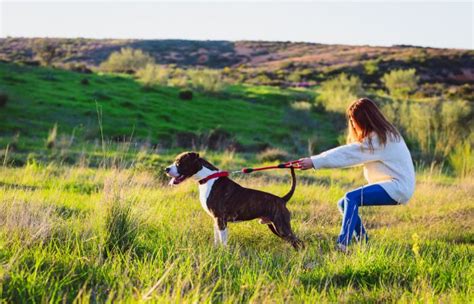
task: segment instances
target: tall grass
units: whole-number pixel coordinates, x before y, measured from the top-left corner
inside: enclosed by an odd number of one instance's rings
[[[368,245],[354,245],[347,255],[333,250],[340,223],[336,202],[347,190],[360,185],[362,176],[360,170],[326,170],[298,172],[298,188],[288,206],[292,213],[294,230],[307,244],[305,251],[297,252],[255,221],[229,225],[229,248],[216,248],[213,244],[212,221],[199,204],[196,183],[189,181],[171,188],[147,170],[74,167],[37,164],[21,168],[0,167],[0,261],[3,265],[1,276],[1,298],[6,302],[137,302],[147,300],[155,302],[263,302],[451,302],[467,302],[473,297],[472,282],[474,187],[472,178],[457,179],[436,171],[418,172],[416,194],[407,206],[360,208],[361,216],[372,237]],[[287,172],[274,171],[263,174],[233,177],[242,185],[281,195],[287,192],[289,185]],[[208,151],[205,156],[218,166],[225,162],[226,168],[239,167],[244,160],[250,166],[254,160],[235,154],[230,158]],[[110,254],[103,255],[108,246]],[[171,159],[172,155],[161,157]]]
[[[412,151],[415,155],[417,159],[422,159],[430,161],[444,162],[459,143],[469,141],[469,137],[473,130],[473,108],[468,102],[460,100],[455,101],[444,101],[430,102],[429,104],[417,102],[394,102],[388,103],[383,106],[383,112],[393,123],[399,127],[409,143]]]
[[[108,210],[105,220],[105,237],[104,246],[107,254],[116,250],[122,252],[133,249],[134,243],[137,236],[137,224],[134,220],[131,207],[130,205],[118,200],[114,200]]]
[[[46,140],[46,147],[50,149],[54,147],[57,139],[57,134],[58,134],[57,130],[58,128],[57,123],[55,123],[52,129],[49,131],[48,136]]]
[[[449,160],[452,167],[456,174],[461,177],[466,177],[474,174],[474,154],[473,150],[472,145],[473,144],[468,141],[457,144],[449,156]]]

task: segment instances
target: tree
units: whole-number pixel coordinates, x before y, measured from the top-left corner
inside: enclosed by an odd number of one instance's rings
[[[32,47],[33,51],[40,62],[42,66],[49,66],[55,57],[56,55],[57,49],[55,45],[43,39],[34,39]]]
[[[384,74],[381,80],[382,81],[392,97],[398,99],[407,100],[411,93],[416,89],[418,84],[419,78],[416,74],[416,69],[410,69],[406,70],[396,69],[398,70],[393,70],[388,73]]]

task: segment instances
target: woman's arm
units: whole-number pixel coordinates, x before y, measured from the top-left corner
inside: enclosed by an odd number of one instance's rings
[[[374,142],[374,148],[372,152],[366,140],[362,143],[353,143],[337,147],[338,148],[331,149],[320,154],[302,160],[303,164],[302,165],[303,169],[308,169],[312,167],[316,169],[323,168],[334,168],[349,167],[362,164],[368,162],[380,160],[383,151],[383,147],[378,147],[377,143]]]

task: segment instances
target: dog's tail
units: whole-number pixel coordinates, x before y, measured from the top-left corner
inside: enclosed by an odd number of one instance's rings
[[[290,191],[284,196],[281,198],[286,202],[288,202],[291,198],[295,191],[296,185],[296,179],[295,170],[292,166],[291,169],[290,167],[291,171],[292,183]]]

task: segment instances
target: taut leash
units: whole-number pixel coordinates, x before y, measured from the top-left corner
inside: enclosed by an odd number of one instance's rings
[[[273,169],[281,169],[290,168],[301,169],[301,161],[299,160],[294,160],[296,161],[292,161],[271,166],[260,167],[254,168],[243,168],[243,169],[231,172],[232,173],[243,173],[248,174],[253,172],[266,170]]]
[[[216,172],[198,181],[200,185],[202,185],[208,182],[209,180],[221,177],[228,177],[230,173],[231,174],[238,173],[244,173],[246,174],[251,173],[256,171],[260,171],[272,169],[286,169],[288,168],[301,169],[301,161],[297,160],[295,161],[291,161],[286,163],[282,163],[277,165],[261,167],[253,168],[244,168],[240,170],[230,172],[226,171],[222,171]]]

